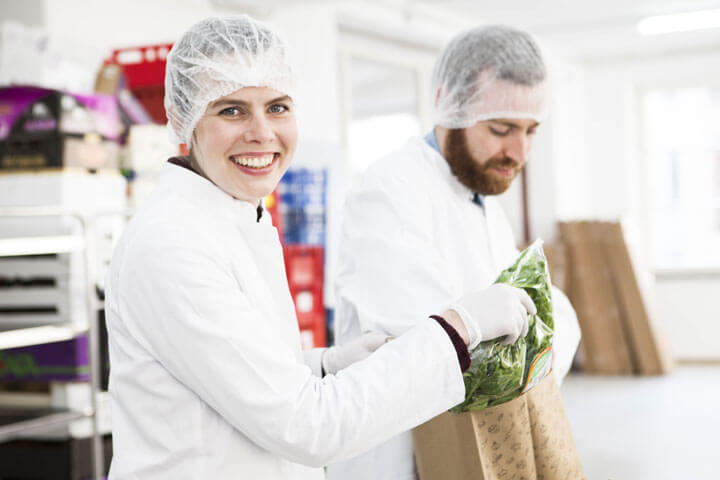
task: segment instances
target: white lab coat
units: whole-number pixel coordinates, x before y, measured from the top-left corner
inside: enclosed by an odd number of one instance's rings
[[[325,379],[313,374],[307,363],[319,370],[318,351],[302,354],[295,314],[287,285],[278,234],[266,215],[258,222],[255,206],[232,198],[206,180],[179,166],[168,164],[156,189],[126,229],[116,249],[107,280],[106,310],[109,331],[111,374],[110,381],[114,450],[111,480],[246,479],[323,479],[322,464],[358,453],[436,415],[464,398],[464,387],[456,353],[445,331],[432,319],[421,319],[418,329],[382,347],[371,357]]]
[[[410,140],[403,148],[378,161],[365,172],[346,200],[339,246],[339,259],[336,283],[337,302],[335,320],[336,341],[341,345],[369,330],[398,336],[416,324],[419,311],[441,313],[449,303],[462,295],[491,285],[502,270],[513,263],[519,253],[509,223],[495,198],[484,197],[484,209],[472,202],[472,192],[460,183],[452,174],[444,157],[420,138]],[[328,480],[410,480],[415,478],[411,434],[406,432],[382,445],[348,461],[328,466]],[[553,289],[556,325],[553,368],[558,379],[562,379],[568,370],[580,339],[580,331],[574,311],[566,297],[558,289]]]

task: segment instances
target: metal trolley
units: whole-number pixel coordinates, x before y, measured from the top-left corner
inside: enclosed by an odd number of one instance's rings
[[[52,408],[0,407],[0,442],[5,442],[25,434],[42,432],[50,429],[69,425],[73,421],[89,418],[92,422],[91,455],[91,466],[94,479],[102,479],[105,475],[102,438],[98,422],[98,394],[100,390],[99,327],[97,316],[100,306],[98,295],[93,230],[93,223],[97,217],[104,215],[121,215],[121,212],[106,212],[88,215],[53,207],[17,207],[13,208],[0,208],[0,219],[51,217],[74,220],[79,227],[80,234],[0,238],[0,257],[11,257],[82,252],[85,289],[84,294],[87,313],[87,326],[71,322],[63,322],[42,325],[32,321],[25,324],[0,325],[0,350],[70,340],[86,333],[88,339],[89,379],[91,399],[89,408],[79,410]]]

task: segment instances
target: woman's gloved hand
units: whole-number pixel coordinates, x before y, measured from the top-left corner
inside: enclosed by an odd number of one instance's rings
[[[518,338],[527,334],[528,330],[528,315],[537,313],[536,307],[527,293],[522,289],[503,284],[495,284],[486,289],[467,294],[446,308],[457,311],[468,331],[469,337],[469,346],[470,351],[482,341],[505,336],[503,344],[509,345],[515,342]]]
[[[388,336],[375,332],[370,332],[364,334],[351,342],[341,346],[334,346],[327,349],[323,352],[321,362],[323,371],[327,374],[334,374],[352,364],[364,359],[386,342]]]

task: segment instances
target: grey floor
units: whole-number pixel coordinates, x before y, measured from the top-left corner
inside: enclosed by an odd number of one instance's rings
[[[705,479],[720,480],[720,365],[706,366],[676,366],[671,375],[660,377],[621,377],[593,376],[570,373],[562,387],[562,393],[580,455],[589,480],[698,480]]]

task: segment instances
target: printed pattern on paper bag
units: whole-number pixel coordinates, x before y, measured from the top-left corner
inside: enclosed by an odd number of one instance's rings
[[[474,412],[470,412],[473,418],[483,476],[478,478],[486,480],[534,480],[536,476],[530,424],[526,411],[527,407],[525,397],[519,397],[513,401],[497,406]]]
[[[547,381],[542,382],[527,395],[527,404],[534,449],[535,463],[538,480],[574,479],[581,480],[586,478],[578,454],[568,419],[563,406],[561,395],[554,378],[550,377]]]

